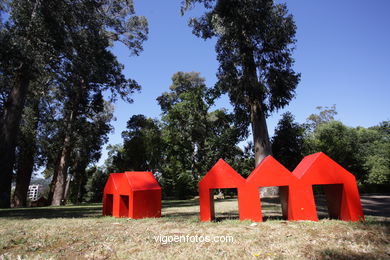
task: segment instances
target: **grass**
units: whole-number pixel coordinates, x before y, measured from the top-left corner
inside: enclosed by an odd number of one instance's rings
[[[197,200],[163,201],[163,217],[158,219],[147,219],[135,220],[123,218],[101,217],[101,204],[59,207],[15,209],[0,210],[0,259],[235,259],[239,258],[244,259],[390,259],[390,217],[366,216],[366,222],[347,222],[325,219],[318,222],[301,221],[291,222],[270,218],[265,222],[256,224],[246,221],[238,221],[237,199],[216,201],[216,216],[220,221],[207,223],[199,223],[199,208]],[[232,236],[235,241],[231,243],[186,243],[162,243],[155,240],[158,235],[167,236]],[[280,208],[273,200],[263,202],[264,215],[279,216]]]

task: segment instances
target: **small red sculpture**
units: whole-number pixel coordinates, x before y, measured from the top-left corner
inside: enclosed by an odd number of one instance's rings
[[[137,219],[151,217],[161,217],[161,188],[151,172],[127,172],[123,173],[111,173],[104,189],[103,200],[103,215],[111,215],[117,217],[127,217]]]
[[[203,177],[199,183],[200,216],[201,221],[209,221],[213,220],[215,216],[214,209],[214,196],[213,189],[228,188],[237,188],[239,208],[245,208],[243,196],[245,185],[245,179],[234,170],[231,166],[227,164],[224,160],[220,159],[204,177]],[[241,211],[239,211],[240,215],[240,219],[244,219]]]
[[[214,210],[212,189],[219,188],[237,188],[240,220],[250,220],[258,222],[262,220],[261,206],[259,188],[271,186],[279,186],[280,196],[283,216],[289,220],[307,220],[318,221],[312,186],[315,185],[323,185],[328,205],[329,217],[349,221],[365,220],[361,205],[355,177],[338,164],[323,153],[317,153],[305,157],[292,173],[288,170],[271,156],[269,156],[260,163],[246,180],[245,180],[225,162],[220,159],[217,163],[204,177],[199,183],[200,211],[200,217],[201,221],[209,221],[214,219]]]
[[[279,195],[282,207],[282,214],[285,219],[292,220],[294,219],[292,215],[294,203],[292,200],[293,197],[291,193],[292,191],[291,187],[298,179],[287,169],[275,159],[271,156],[268,156],[262,161],[248,177],[246,180],[246,200],[251,203],[245,209],[245,219],[249,219],[258,222],[262,221],[261,203],[259,189],[261,187],[268,187],[279,186]]]

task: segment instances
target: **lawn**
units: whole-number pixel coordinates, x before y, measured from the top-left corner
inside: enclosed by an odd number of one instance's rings
[[[279,219],[280,209],[275,200],[263,201],[264,213],[268,221],[255,224],[251,222],[237,220],[237,199],[228,199],[215,202],[217,222],[199,223],[199,208],[197,200],[172,201],[163,201],[163,217],[158,219],[148,219],[136,220],[101,216],[101,204],[75,206],[0,210],[0,259],[241,259],[390,259],[390,217],[366,215],[366,222],[347,222],[325,219],[315,222],[306,221],[290,222]],[[227,236],[234,241],[224,242],[190,242],[207,236],[213,239]],[[169,243],[167,236],[180,239],[188,237],[186,241]]]

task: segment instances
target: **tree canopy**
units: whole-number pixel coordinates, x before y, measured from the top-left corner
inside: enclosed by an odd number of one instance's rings
[[[294,96],[300,75],[293,71],[293,63],[292,52],[294,48],[296,28],[292,15],[288,14],[286,4],[276,4],[271,0],[185,0],[183,4],[183,11],[190,9],[195,3],[202,3],[207,10],[200,18],[192,18],[189,23],[195,35],[206,39],[217,37],[216,50],[219,67],[217,75],[218,79],[215,89],[217,93],[228,93],[231,102],[234,106],[236,119],[236,124],[246,128],[251,123],[254,142],[256,166],[266,156],[271,154],[271,150],[266,122],[266,117],[274,111],[287,105]]]

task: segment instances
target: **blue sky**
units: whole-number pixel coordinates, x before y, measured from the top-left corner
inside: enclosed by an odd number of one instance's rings
[[[309,115],[316,112],[315,107],[336,105],[338,114],[335,118],[352,127],[361,126],[367,127],[375,125],[384,120],[390,120],[390,32],[390,20],[388,12],[390,8],[390,1],[386,0],[367,1],[345,0],[341,1],[331,0],[323,1],[287,1],[287,7],[294,16],[297,27],[297,42],[294,54],[296,71],[301,73],[301,80],[296,90],[296,97],[287,107],[272,115],[267,119],[269,131],[271,135],[283,112],[290,111],[301,124]],[[144,45],[144,50],[138,57],[132,56],[122,45],[116,45],[113,49],[119,60],[125,66],[124,74],[140,83],[143,91],[133,96],[135,101],[132,105],[120,101],[115,104],[115,115],[117,119],[113,124],[115,131],[110,136],[109,144],[122,143],[121,133],[126,127],[127,120],[134,114],[143,114],[148,117],[159,118],[161,111],[155,99],[170,88],[172,74],[178,71],[199,71],[210,88],[216,81],[216,74],[218,66],[214,49],[215,40],[205,41],[194,36],[187,24],[188,18],[200,13],[199,8],[183,17],[180,14],[180,0],[157,1],[153,0],[134,0],[136,13],[147,17],[149,24],[149,38]],[[217,107],[230,107],[227,97],[217,101]],[[105,147],[99,165],[107,158]]]

